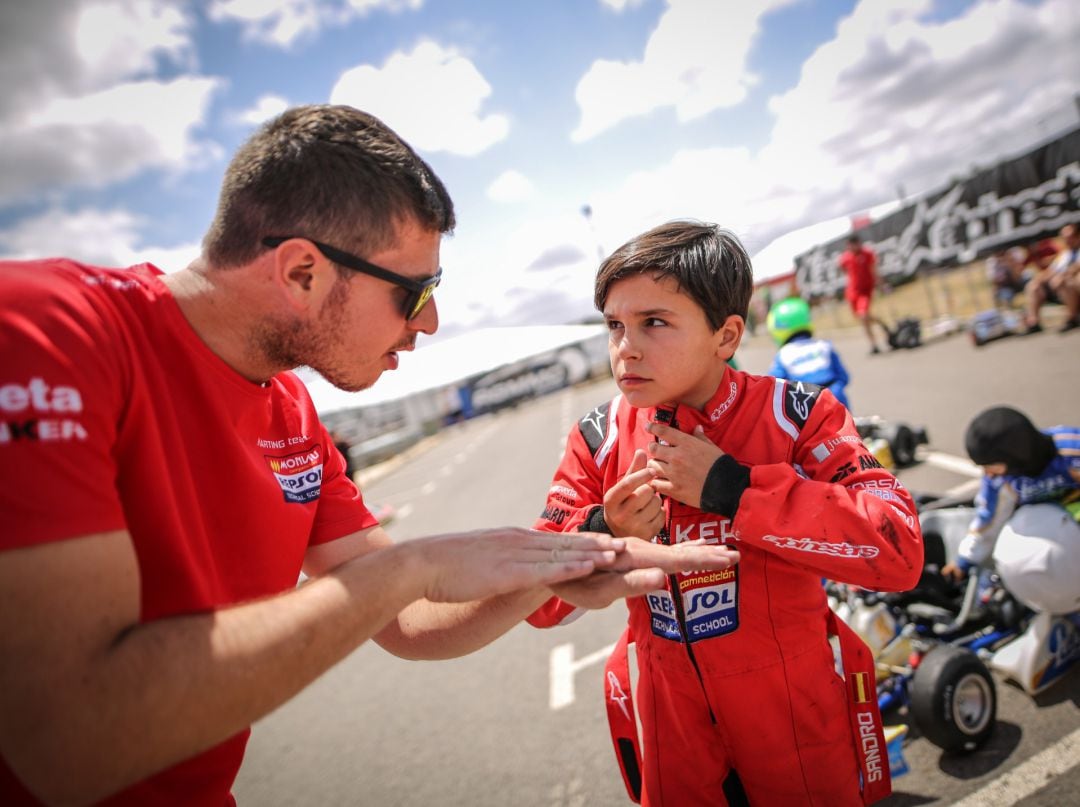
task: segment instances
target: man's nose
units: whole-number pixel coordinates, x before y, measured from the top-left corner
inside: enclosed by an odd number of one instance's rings
[[[414,319],[408,321],[406,324],[414,330],[430,335],[435,333],[439,325],[439,320],[436,301],[434,297],[431,297]]]

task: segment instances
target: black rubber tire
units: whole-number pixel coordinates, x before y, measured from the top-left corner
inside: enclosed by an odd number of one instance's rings
[[[882,435],[889,445],[893,460],[897,468],[907,467],[914,464],[917,445],[915,434],[909,426],[902,424],[888,426]]]
[[[910,687],[910,710],[915,722],[923,736],[945,751],[955,753],[970,753],[982,746],[993,732],[996,716],[996,687],[988,669],[975,653],[965,648],[942,644],[931,649],[916,669]]]

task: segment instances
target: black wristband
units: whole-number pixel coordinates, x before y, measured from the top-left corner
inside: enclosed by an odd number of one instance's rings
[[[736,514],[742,494],[750,485],[750,468],[739,463],[729,455],[724,455],[717,460],[710,469],[702,489],[700,510],[733,518]]]
[[[591,509],[588,516],[582,524],[578,527],[578,531],[585,531],[610,534],[614,534],[612,530],[606,522],[604,518],[603,505],[597,505]]]

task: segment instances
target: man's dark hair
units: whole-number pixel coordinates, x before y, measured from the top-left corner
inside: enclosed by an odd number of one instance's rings
[[[677,220],[656,227],[630,240],[605,259],[599,268],[595,283],[594,302],[597,309],[602,312],[612,284],[619,280],[638,274],[649,273],[657,280],[666,277],[674,278],[682,291],[692,298],[703,310],[714,331],[719,329],[727,317],[734,314],[746,318],[753,287],[751,260],[735,234],[714,224],[688,220]]]
[[[202,245],[209,265],[220,268],[242,265],[254,259],[263,250],[262,239],[269,236],[304,236],[365,256],[391,245],[397,225],[411,217],[424,227],[445,234],[455,225],[453,205],[445,186],[421,157],[378,118],[351,107],[340,105],[312,105],[293,108],[263,125],[237,152],[225,173],[216,214]]]

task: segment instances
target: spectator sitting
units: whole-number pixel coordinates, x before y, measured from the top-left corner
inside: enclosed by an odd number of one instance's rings
[[[1062,303],[1066,306],[1068,317],[1060,330],[1064,332],[1080,327],[1080,229],[1074,223],[1063,226],[1059,234],[1064,247],[1046,267],[1039,270],[1025,286],[1025,296],[1027,300],[1027,333],[1041,332],[1040,310],[1046,302]]]
[[[1012,307],[1015,303],[1017,294],[1023,291],[1028,279],[1024,274],[1026,254],[1022,248],[1015,247],[995,253],[986,262],[987,275],[992,284],[995,307],[1002,308]]]

